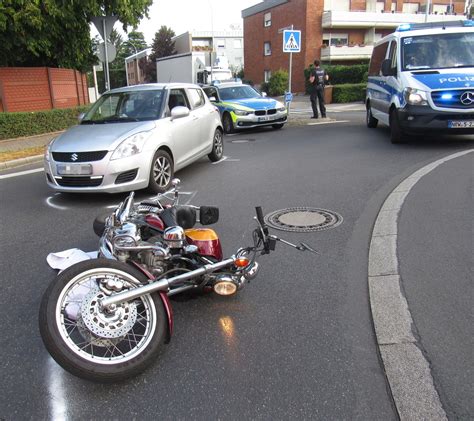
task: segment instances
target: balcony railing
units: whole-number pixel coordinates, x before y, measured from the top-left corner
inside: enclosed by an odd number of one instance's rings
[[[394,28],[403,23],[420,23],[425,22],[425,14],[421,12],[417,14],[406,13],[376,12],[352,11],[325,11],[322,17],[322,28],[369,28],[373,27],[382,28]],[[449,21],[466,19],[464,15],[454,15],[428,14],[428,21]]]
[[[321,49],[321,61],[346,61],[353,60],[370,59],[373,49],[373,45],[367,45],[361,46],[356,45],[352,46],[328,46]]]

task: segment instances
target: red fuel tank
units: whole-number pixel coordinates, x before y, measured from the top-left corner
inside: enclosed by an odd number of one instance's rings
[[[188,243],[197,246],[200,254],[204,256],[209,256],[214,258],[219,261],[222,260],[222,249],[220,241],[218,236],[214,230],[206,228],[197,228],[195,229],[189,229],[185,230],[185,232]]]

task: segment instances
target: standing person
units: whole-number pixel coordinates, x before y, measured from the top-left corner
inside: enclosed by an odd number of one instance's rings
[[[317,119],[318,115],[317,100],[319,103],[319,107],[322,118],[326,118],[326,110],[324,102],[324,91],[325,83],[329,78],[325,70],[320,67],[320,61],[315,59],[314,63],[314,67],[311,71],[310,75],[309,80],[312,86],[311,87],[310,99],[313,112],[313,116],[311,118]]]

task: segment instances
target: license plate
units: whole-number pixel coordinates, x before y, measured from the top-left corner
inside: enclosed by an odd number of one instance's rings
[[[449,120],[448,123],[448,127],[451,128],[474,128],[474,120]]]
[[[260,122],[267,121],[268,119],[269,118],[265,116],[263,117],[259,117],[258,120]]]
[[[58,164],[57,167],[57,173],[60,175],[91,175],[92,173],[92,165],[90,164]]]

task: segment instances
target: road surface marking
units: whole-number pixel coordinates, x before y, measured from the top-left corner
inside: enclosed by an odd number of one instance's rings
[[[320,125],[327,124],[340,123],[351,122],[348,120],[335,120],[331,121],[326,121],[311,123],[307,123],[307,125]]]
[[[38,168],[40,169],[36,169],[19,172],[13,173],[12,174],[0,175],[0,179],[3,179],[15,177],[29,174],[44,171],[44,169],[42,168]]]

